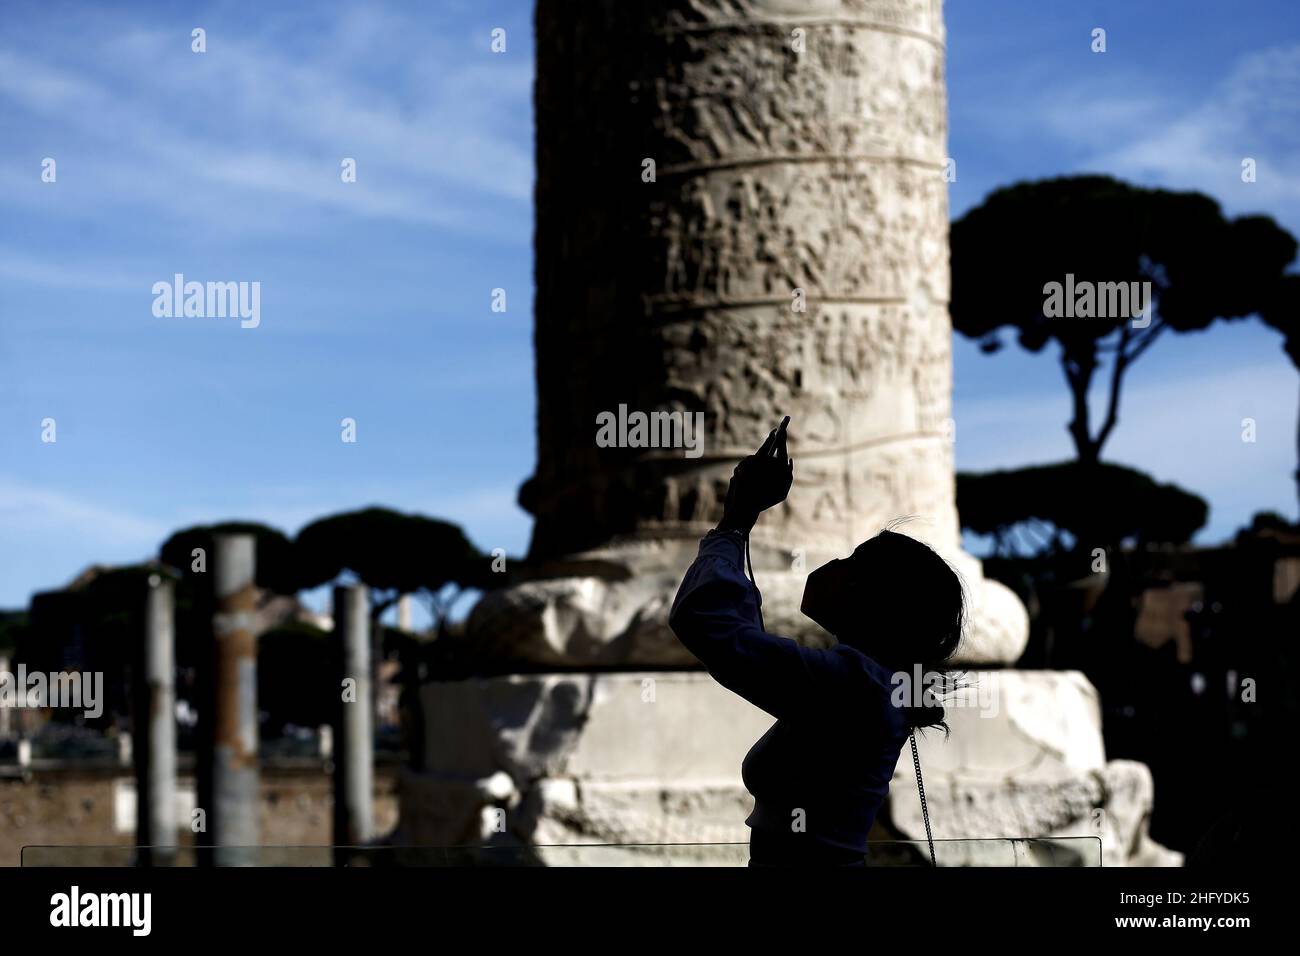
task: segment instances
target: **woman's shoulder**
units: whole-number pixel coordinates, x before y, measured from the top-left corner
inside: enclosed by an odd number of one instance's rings
[[[860,673],[865,681],[878,687],[886,693],[890,692],[897,683],[893,669],[883,664],[849,644],[838,643],[828,650],[839,656],[847,668]]]

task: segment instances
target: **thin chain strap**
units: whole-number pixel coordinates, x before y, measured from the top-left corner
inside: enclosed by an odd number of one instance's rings
[[[765,630],[765,626],[761,606],[761,592],[759,592],[753,570],[752,559],[750,552],[750,539],[748,534],[744,534],[744,540],[745,558],[748,568],[748,575],[756,593],[757,597],[759,624],[760,630]]]
[[[928,811],[915,735],[914,732],[910,739],[912,753],[917,780],[920,799],[931,861],[933,866],[937,868],[937,862]]]

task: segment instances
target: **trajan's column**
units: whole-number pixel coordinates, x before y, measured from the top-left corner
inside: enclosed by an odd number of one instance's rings
[[[717,521],[732,467],[789,413],[796,480],[787,502],[758,523],[752,549],[768,630],[813,643],[829,638],[796,611],[807,573],[900,517],[957,565],[970,591],[974,623],[961,661],[978,666],[976,697],[950,709],[951,740],[933,734],[920,742],[935,838],[990,838],[942,845],[940,863],[1037,863],[1044,852],[1016,837],[1071,837],[1046,858],[1108,864],[1177,862],[1146,835],[1152,780],[1144,765],[1105,759],[1097,693],[1080,673],[1009,670],[1026,642],[1027,614],[1010,591],[983,578],[978,561],[960,552],[953,469],[943,27],[940,0],[539,0],[537,15],[536,333],[539,461],[520,498],[536,519],[527,580],[486,595],[469,619],[468,637],[504,674],[423,686],[424,770],[403,775],[400,844],[527,843],[553,862],[744,862],[750,799],[740,779],[740,759],[773,719],[697,671],[668,669],[694,662],[667,629],[668,606],[701,536]],[[925,838],[910,760],[901,759],[872,839]],[[643,447],[634,416],[660,412],[704,422],[685,447]]]
[[[983,663],[1011,662],[1023,648],[1028,622],[1016,598],[960,552],[954,489],[950,346],[944,31],[940,0],[698,0],[646,3],[612,0],[584,5],[582,15],[552,0],[540,0],[537,15],[536,355],[539,461],[519,500],[537,518],[530,555],[548,577],[490,597],[475,614],[474,626],[505,655],[556,666],[670,664],[691,660],[667,630],[665,610],[700,537],[717,522],[731,469],[788,413],[796,479],[787,503],[760,521],[752,542],[769,629],[815,643],[824,635],[796,611],[806,574],[828,558],[843,556],[894,518],[913,516],[905,531],[929,541],[959,567],[976,611],[964,660]],[[628,415],[670,412],[704,424],[696,447],[600,447],[598,415]]]

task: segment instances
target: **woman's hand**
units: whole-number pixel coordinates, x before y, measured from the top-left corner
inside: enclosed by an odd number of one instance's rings
[[[721,530],[738,530],[749,533],[761,512],[784,501],[788,494],[793,480],[793,461],[787,458],[786,429],[790,419],[787,415],[755,454],[742,459],[733,472],[724,507],[724,517],[717,527]]]

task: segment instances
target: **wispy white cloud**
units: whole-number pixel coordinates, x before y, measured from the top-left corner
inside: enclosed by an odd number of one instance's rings
[[[1261,51],[1241,59],[1207,99],[1160,121],[1148,115],[1127,141],[1096,156],[1099,166],[1126,175],[1179,187],[1201,189],[1236,206],[1274,207],[1284,203],[1296,223],[1300,217],[1300,117],[1300,44]],[[1258,163],[1256,183],[1242,184],[1240,164],[1248,156]]]
[[[166,525],[155,519],[143,517],[134,513],[63,492],[0,476],[0,522],[10,534],[35,532],[56,537],[74,537],[83,542],[111,540],[116,544],[154,548],[168,531]]]
[[[18,251],[0,247],[0,277],[21,283],[64,288],[68,287],[101,290],[141,292],[149,288],[149,284],[126,275],[119,266],[100,262],[75,259],[39,259]]]
[[[1045,86],[1030,105],[990,103],[980,111],[983,127],[1000,135],[1031,136],[1060,144],[1071,157],[1074,170],[1106,173],[1145,184],[1202,191],[1221,201],[1232,212],[1267,210],[1294,231],[1300,231],[1300,44],[1287,44],[1251,53],[1234,62],[1206,95],[1192,99],[1157,76],[1136,73],[1079,79],[1067,84]],[[1242,183],[1241,162],[1248,157],[1257,161],[1257,182]]]
[[[338,214],[422,224],[482,235],[516,228],[531,193],[532,163],[527,107],[532,65],[527,44],[517,42],[511,57],[497,57],[475,48],[474,38],[444,35],[434,17],[406,18],[390,11],[318,17],[315,31],[271,35],[246,29],[210,32],[208,54],[190,54],[188,36],[132,21],[129,8],[117,8],[116,18],[103,17],[99,30],[77,34],[78,56],[67,56],[68,37],[41,33],[32,45],[0,41],[0,105],[45,135],[30,138],[57,144],[61,188],[78,189],[78,202],[51,212],[86,218],[121,207],[213,231],[311,231],[320,214]],[[0,162],[0,203],[49,204],[32,157],[12,155]],[[339,177],[343,157],[357,160],[357,182],[344,184]],[[484,200],[502,204],[499,216],[484,215]],[[438,63],[438,83],[428,83],[428,60]]]

